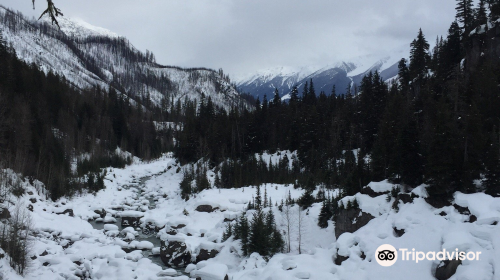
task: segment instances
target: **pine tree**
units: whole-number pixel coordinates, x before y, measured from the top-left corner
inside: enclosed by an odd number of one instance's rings
[[[231,223],[229,223],[226,225],[226,229],[224,233],[223,234],[222,238],[222,242],[224,242],[228,239],[233,235],[233,228]]]
[[[298,91],[297,86],[293,86],[293,87],[290,94],[290,105],[295,104],[297,103],[299,99],[298,95]]]
[[[486,0],[479,0],[478,5],[475,12],[475,18],[476,20],[474,25],[482,25],[487,23],[488,18],[486,8]]]
[[[281,104],[281,99],[279,95],[279,92],[277,88],[275,88],[274,95],[272,103],[274,107],[279,107]]]
[[[245,214],[242,214],[238,220],[237,220],[236,224],[233,229],[233,233],[235,237],[235,239],[240,240],[241,248],[244,256],[245,256],[249,254],[249,226],[248,221]]]
[[[259,210],[262,208],[262,202],[260,186],[257,186],[256,191],[256,196],[255,198],[254,207]]]
[[[429,48],[429,44],[425,38],[421,29],[420,29],[417,37],[411,44],[409,73],[410,71],[410,81],[418,77],[420,78],[424,76],[427,72],[427,67],[430,57],[428,52]]]
[[[462,24],[462,28],[466,31],[464,32],[467,33],[473,28],[474,20],[474,16],[473,1],[471,0],[457,0],[456,13],[456,17],[458,21]]]
[[[254,215],[250,224],[248,247],[249,252],[254,253],[254,252],[258,253],[262,256],[267,256],[269,253],[269,240],[266,234],[266,227],[264,213],[258,209],[254,214]]]
[[[268,199],[267,192],[267,188],[265,187],[264,197],[263,208],[267,208],[268,206]]]
[[[331,210],[327,202],[328,201],[323,201],[322,207],[318,218],[318,226],[322,228],[327,228],[328,226],[328,222],[332,217],[333,213],[332,215]]]
[[[490,10],[490,14],[489,16],[491,21],[495,21],[499,19],[497,18],[500,18],[500,1],[498,0],[486,0],[486,1],[488,4]]]

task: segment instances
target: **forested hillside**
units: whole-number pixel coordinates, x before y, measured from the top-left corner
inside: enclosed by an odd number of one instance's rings
[[[377,71],[365,76],[358,91],[338,96],[332,88],[333,94],[317,93],[311,79],[300,94],[294,87],[289,102],[283,104],[277,90],[256,103],[257,110],[228,113],[216,110],[208,103],[197,111],[191,106],[187,106],[184,130],[177,134],[177,155],[182,162],[191,162],[201,158],[208,159],[214,166],[224,162],[221,168],[221,181],[228,180],[227,187],[257,184],[266,176],[266,182],[295,182],[311,191],[318,185],[342,189],[347,196],[360,191],[368,182],[388,179],[408,187],[415,187],[423,183],[429,184],[430,202],[437,205],[446,204],[456,190],[467,193],[483,191],[496,196],[500,191],[500,110],[498,46],[499,15],[494,2],[490,14],[486,16],[485,1],[475,10],[469,0],[458,4],[457,20],[451,24],[448,34],[437,39],[436,45],[431,51],[422,29],[411,44],[410,60],[400,60],[398,79],[390,84],[385,84]],[[258,160],[253,155],[265,150],[271,152],[288,150],[297,151],[298,161],[293,172],[289,172],[285,164],[267,167],[267,163]],[[468,15],[463,16],[463,4]]]

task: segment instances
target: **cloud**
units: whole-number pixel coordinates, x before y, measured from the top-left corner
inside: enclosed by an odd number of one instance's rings
[[[149,49],[155,53],[158,61],[164,64],[189,67],[200,66],[223,69],[232,76],[248,73],[267,67],[322,65],[349,58],[388,50],[409,43],[416,36],[418,29],[422,28],[429,41],[433,42],[436,35],[446,35],[447,30],[455,15],[455,0],[376,0],[353,0],[349,1],[329,0],[209,0],[150,0],[146,1],[126,0],[84,0],[54,0],[67,16],[80,18],[94,25],[107,28],[130,39],[141,50]],[[4,5],[31,15],[38,15],[43,11],[44,1],[38,0],[36,12],[32,10],[31,0],[4,0]]]

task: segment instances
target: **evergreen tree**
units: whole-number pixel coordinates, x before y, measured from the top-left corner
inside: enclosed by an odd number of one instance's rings
[[[265,216],[263,212],[259,210],[255,212],[251,222],[250,221],[249,240],[248,246],[249,252],[254,252],[258,253],[262,256],[267,256],[269,253],[269,240],[266,231]]]
[[[247,256],[249,253],[249,236],[250,230],[249,226],[248,221],[245,214],[242,214],[238,220],[237,220],[236,224],[233,229],[233,234],[234,232],[235,239],[240,240],[241,248],[244,256]]]
[[[486,24],[488,19],[488,17],[486,7],[486,0],[479,0],[478,5],[475,12],[475,24],[476,26]]]
[[[327,228],[328,226],[328,221],[332,218],[333,214],[331,211],[330,206],[327,202],[326,200],[324,201],[323,202],[322,206],[318,219],[318,226],[322,228]]]
[[[273,100],[272,102],[273,106],[278,107],[281,105],[281,99],[279,95],[279,92],[277,88],[275,88]]]
[[[233,228],[231,223],[228,223],[226,226],[225,232],[223,234],[222,238],[222,242],[224,242],[228,239],[233,235]]]
[[[410,81],[418,77],[421,78],[427,73],[427,67],[430,57],[428,52],[429,48],[429,44],[425,38],[421,29],[419,31],[417,38],[411,43],[410,58],[409,73],[410,71]]]
[[[473,28],[474,20],[474,16],[473,1],[471,0],[457,0],[456,13],[456,17],[458,21],[462,24],[462,28],[464,29],[466,34],[468,34],[471,29]]]

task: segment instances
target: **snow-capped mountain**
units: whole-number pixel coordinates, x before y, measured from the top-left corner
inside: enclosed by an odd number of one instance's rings
[[[65,77],[71,83],[80,89],[96,86],[107,88],[111,87],[140,103],[145,104],[162,105],[174,103],[178,100],[200,100],[203,96],[210,97],[214,103],[227,109],[236,106],[251,108],[240,96],[228,78],[221,72],[203,68],[186,69],[172,66],[164,66],[156,63],[153,53],[143,53],[137,49],[125,38],[103,28],[93,26],[81,20],[64,18],[59,19],[60,29],[44,20],[37,21],[29,19],[0,6],[0,29],[7,44],[13,47],[18,57],[28,63],[33,63],[46,72],[51,71]]]
[[[271,99],[276,87],[282,96],[286,99],[287,95],[291,90],[293,86],[297,86],[300,94],[306,81],[313,80],[317,95],[323,90],[327,95],[331,94],[333,86],[336,85],[336,94],[342,94],[346,92],[347,88],[355,85],[359,85],[363,77],[371,71],[379,71],[384,79],[388,80],[397,76],[398,70],[398,63],[401,58],[409,56],[409,46],[403,46],[396,49],[380,54],[363,56],[332,64],[325,66],[314,66],[298,68],[280,67],[259,71],[255,74],[238,79],[237,86],[241,92],[249,93],[255,97],[262,99],[265,94]]]

